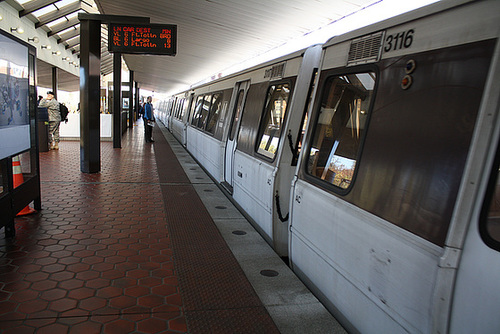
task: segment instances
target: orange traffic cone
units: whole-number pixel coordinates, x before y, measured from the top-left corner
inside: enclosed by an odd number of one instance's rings
[[[13,178],[13,187],[15,188],[22,184],[24,182],[20,163],[19,156],[16,156],[12,158]],[[17,214],[17,216],[26,215],[31,214],[36,212],[37,211],[33,209],[28,206],[27,206]]]

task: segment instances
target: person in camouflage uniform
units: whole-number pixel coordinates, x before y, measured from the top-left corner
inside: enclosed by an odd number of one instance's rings
[[[39,104],[39,107],[45,107],[48,109],[49,121],[49,149],[53,149],[58,150],[60,146],[58,146],[60,139],[59,134],[59,130],[61,119],[59,108],[59,102],[55,99],[53,91],[49,91],[46,98],[42,99]]]

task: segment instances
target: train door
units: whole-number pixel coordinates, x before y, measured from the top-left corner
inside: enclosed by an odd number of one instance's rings
[[[457,274],[456,286],[454,292],[449,333],[500,333],[500,319],[498,315],[498,310],[500,298],[500,290],[497,285],[500,280],[500,229],[500,179],[499,170],[500,152],[498,152],[496,162],[489,183],[486,198],[482,204],[481,212],[477,211],[470,225]]]
[[[477,195],[463,196],[468,200],[464,202],[474,208],[466,207],[460,211],[466,220],[470,213],[471,221],[467,231],[460,261],[458,266],[455,286],[453,294],[449,333],[500,333],[500,319],[498,315],[500,296],[500,184],[500,110],[499,102],[500,86],[497,79],[500,74],[500,46],[496,47],[496,59],[490,73],[490,83],[485,90],[488,94],[483,102],[484,120],[478,127],[477,131],[480,135],[476,145],[472,146],[470,160],[474,166],[466,177],[469,181],[470,193],[478,187]]]
[[[235,85],[236,99],[233,110],[230,125],[229,132],[227,137],[225,153],[224,174],[224,181],[223,183],[229,191],[232,191],[233,183],[233,171],[234,153],[236,149],[237,143],[237,139],[238,131],[246,97],[247,92],[250,85],[250,81],[243,81],[245,82],[240,82]]]
[[[182,144],[185,148],[187,144],[187,130],[190,111],[192,109],[192,105],[194,100],[194,92],[192,92],[187,99],[184,106],[181,117],[182,123]]]

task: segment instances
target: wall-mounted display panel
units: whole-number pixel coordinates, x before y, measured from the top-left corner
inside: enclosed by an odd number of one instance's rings
[[[0,160],[26,150],[30,148],[30,132],[29,101],[29,77],[28,54],[28,47],[16,41],[7,35],[0,33]]]

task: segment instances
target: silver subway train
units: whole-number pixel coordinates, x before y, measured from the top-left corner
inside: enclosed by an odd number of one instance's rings
[[[443,1],[331,39],[323,45],[317,45],[181,93],[158,105],[157,116],[196,159],[227,191],[278,254],[287,258],[294,271],[350,332],[369,333],[500,333],[500,183],[499,179],[500,103],[500,1]]]

